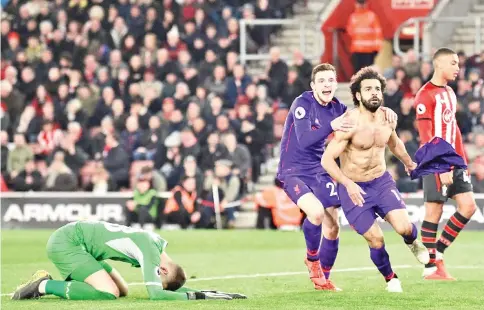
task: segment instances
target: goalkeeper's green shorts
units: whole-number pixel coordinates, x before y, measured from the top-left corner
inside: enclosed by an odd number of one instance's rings
[[[68,224],[55,231],[50,237],[47,244],[47,254],[49,259],[56,267],[59,271],[63,279],[67,280],[74,280],[83,282],[87,277],[96,272],[105,269],[108,273],[113,269],[105,262],[96,260],[91,254],[87,252],[83,244],[79,243],[76,233],[76,225]]]

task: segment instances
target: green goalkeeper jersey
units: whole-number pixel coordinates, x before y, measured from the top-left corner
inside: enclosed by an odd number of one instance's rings
[[[168,242],[155,233],[143,230],[106,222],[88,221],[79,221],[68,225],[75,225],[76,235],[80,242],[88,253],[90,253],[96,260],[101,261],[108,259],[129,263],[135,267],[140,267],[142,271],[144,282],[147,288],[150,299],[187,299],[186,294],[181,294],[172,292],[164,291],[161,280],[160,261],[160,257]],[[173,294],[179,294],[179,298],[176,298]]]

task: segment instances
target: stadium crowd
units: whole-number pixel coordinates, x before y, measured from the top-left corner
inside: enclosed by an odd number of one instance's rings
[[[183,188],[194,182],[193,190],[200,196],[211,192],[211,183],[220,183],[222,204],[237,200],[246,191],[247,185],[258,180],[261,164],[265,161],[274,141],[272,111],[274,101],[286,95],[286,79],[294,77],[275,49],[271,50],[272,59],[265,76],[251,77],[237,60],[239,47],[239,18],[283,18],[292,13],[293,0],[278,1],[206,0],[163,1],[137,0],[20,1],[13,0],[5,7],[1,25],[2,54],[1,73],[1,112],[2,182],[12,191],[68,191],[85,190],[99,193],[134,188],[137,181],[149,179],[148,188],[161,191]],[[257,26],[248,29],[248,48],[254,50],[268,50],[273,27]]]
[[[277,47],[270,48],[270,40],[277,27],[259,26],[248,28],[247,38],[249,51],[270,51],[270,61],[263,75],[250,76],[239,62],[239,18],[284,18],[293,14],[292,7],[297,0],[165,0],[161,1],[143,0],[74,0],[32,1],[12,0],[4,9],[1,24],[1,162],[2,182],[11,191],[92,191],[98,193],[134,188],[135,196],[149,204],[151,192],[172,190],[176,201],[181,205],[194,192],[199,199],[188,210],[191,215],[200,205],[213,203],[211,184],[220,184],[222,206],[238,200],[261,175],[261,165],[271,156],[272,146],[277,142],[286,111],[294,98],[309,87],[311,65],[299,51],[294,53],[291,67],[281,59]],[[457,117],[466,141],[476,192],[484,192],[484,88],[481,76],[484,71],[484,55],[469,57],[461,54],[462,73],[454,87],[459,101]],[[394,56],[392,67],[384,71],[389,84],[385,97],[386,105],[399,113],[398,131],[411,155],[418,149],[414,120],[413,97],[420,86],[430,78],[432,69],[429,63],[420,63],[410,50],[405,60]],[[402,191],[416,191],[420,185],[407,179],[403,166],[396,164],[392,169]],[[184,214],[183,218],[189,222],[199,221]],[[133,212],[137,203],[128,203],[128,209]]]

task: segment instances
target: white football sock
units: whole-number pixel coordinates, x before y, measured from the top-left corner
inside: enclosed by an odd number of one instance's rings
[[[45,290],[46,286],[46,284],[48,280],[46,280],[42,281],[39,285],[39,288],[38,289],[39,293],[44,295],[45,294],[46,294]]]

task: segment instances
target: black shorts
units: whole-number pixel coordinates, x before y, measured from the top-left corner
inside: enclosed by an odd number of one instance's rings
[[[432,174],[424,176],[423,179],[424,201],[427,202],[433,202],[444,203],[450,198],[458,194],[469,192],[473,191],[471,180],[467,170],[461,169],[456,169],[453,173],[453,184],[446,188],[442,185],[438,174]]]

